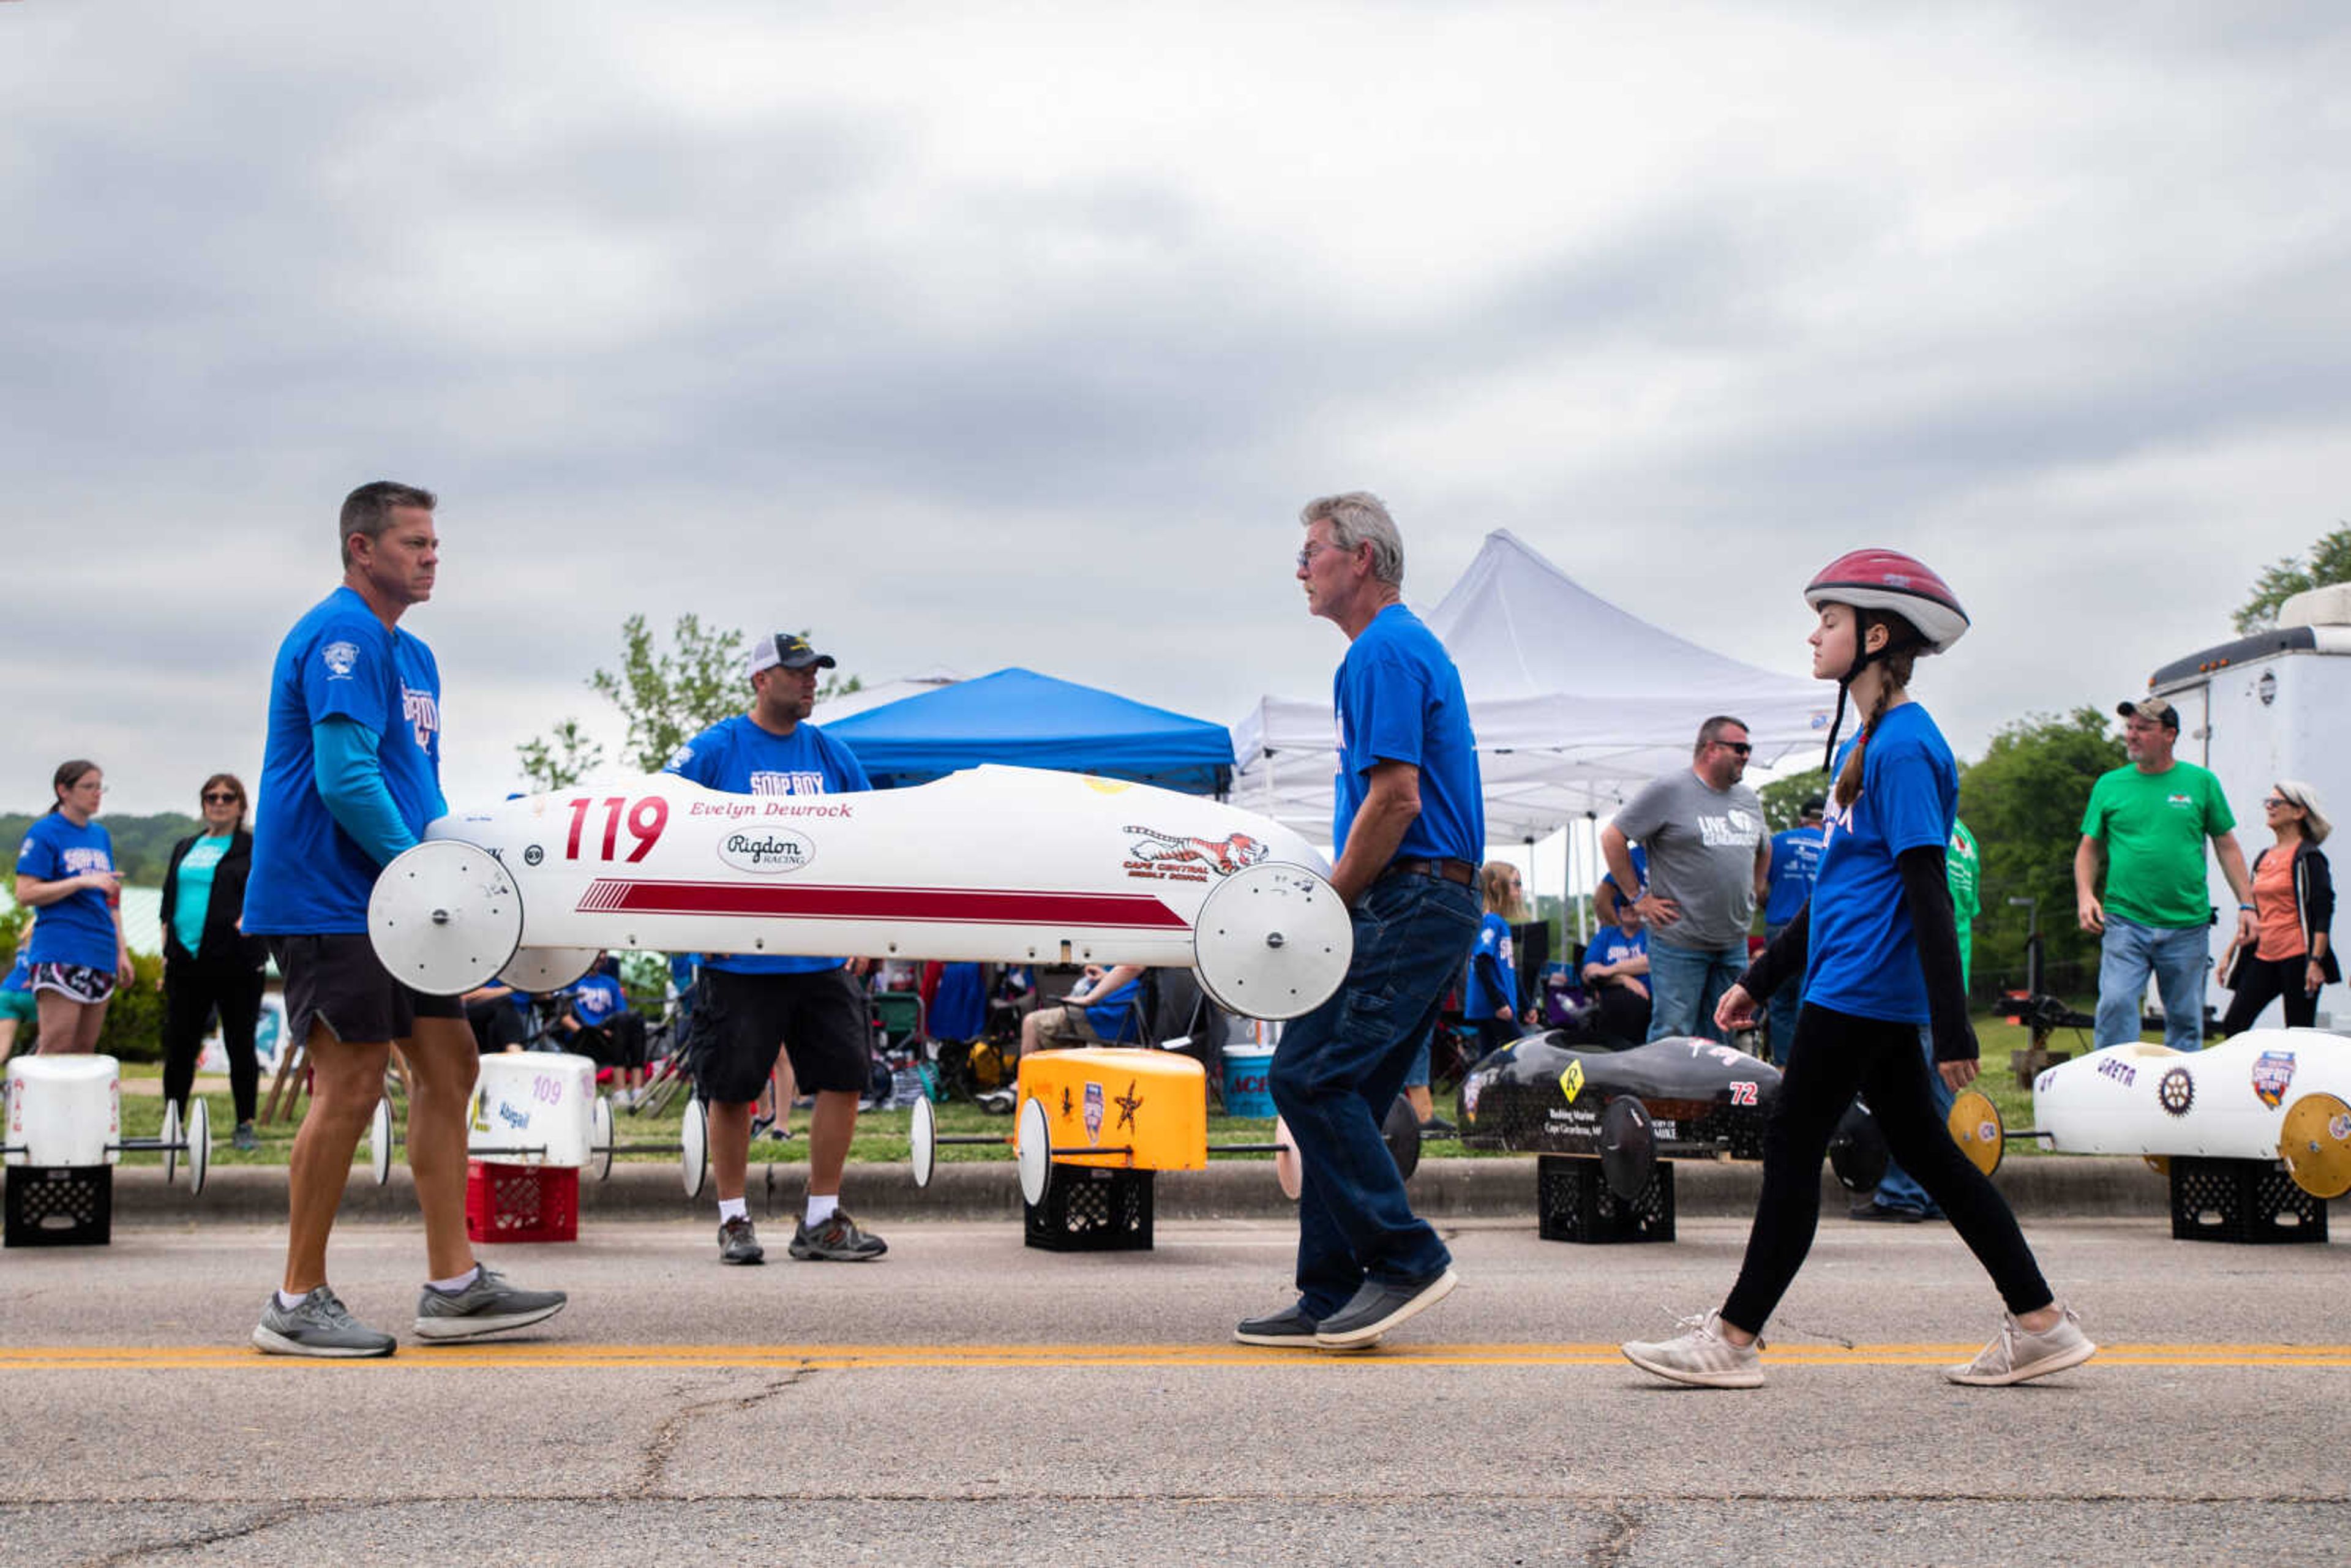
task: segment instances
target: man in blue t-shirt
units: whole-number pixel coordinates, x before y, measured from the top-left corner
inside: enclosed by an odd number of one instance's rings
[[[705,954],[692,1017],[694,1075],[708,1113],[709,1151],[720,1216],[718,1240],[722,1262],[748,1265],[765,1259],[744,1197],[753,1111],[782,1048],[799,1087],[814,1094],[807,1200],[789,1251],[795,1260],[861,1261],[882,1256],[886,1243],[857,1225],[839,1204],[841,1176],[862,1097],[870,1083],[872,1031],[862,958]],[[664,769],[716,790],[752,795],[804,795],[868,790],[872,786],[853,753],[806,721],[815,704],[819,670],[837,664],[797,635],[779,633],[753,644],[746,658],[754,700],[747,713],[721,721],[677,750]]]
[[[1461,681],[1447,649],[1401,601],[1404,554],[1397,528],[1379,498],[1361,491],[1313,500],[1301,513],[1307,535],[1296,564],[1311,613],[1333,621],[1351,641],[1332,684],[1338,737],[1332,886],[1353,913],[1354,950],[1346,978],[1331,999],[1282,1030],[1269,1083],[1303,1166],[1296,1304],[1237,1326],[1240,1343],[1359,1350],[1449,1292],[1456,1282],[1448,1250],[1427,1224],[1415,1216],[1379,1129],[1479,933],[1480,903],[1472,884],[1485,845],[1481,778]]]
[[[1792,921],[1811,896],[1823,850],[1824,798],[1815,796],[1802,802],[1800,825],[1772,835],[1765,914],[1767,946]],[[1784,1070],[1801,1002],[1802,976],[1794,973],[1768,998],[1768,1034],[1772,1060]]]
[[[381,480],[353,491],[338,518],[344,582],[297,622],[277,651],[243,929],[266,938],[283,976],[289,1037],[306,1047],[314,1098],[298,1133],[288,1170],[289,1228],[286,1273],[252,1337],[264,1352],[334,1358],[391,1355],[395,1338],[354,1322],[326,1281],[326,1248],[357,1143],[381,1095],[392,1044],[401,1045],[410,1085],[407,1149],[425,1230],[428,1280],[420,1295],[414,1332],[430,1342],[473,1339],[543,1321],[566,1304],[561,1292],[522,1291],[475,1262],[465,1232],[466,1108],[479,1062],[460,998],[419,994],[388,974],[368,937],[368,902],[380,868],[419,841],[428,822],[447,811],[439,789],[439,679],[431,650],[396,624],[406,610],[431,597],[438,561],[432,493]]]

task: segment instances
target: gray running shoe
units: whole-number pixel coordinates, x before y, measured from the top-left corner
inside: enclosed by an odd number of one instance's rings
[[[801,1260],[862,1261],[878,1258],[887,1250],[884,1240],[860,1228],[844,1209],[836,1208],[831,1216],[811,1231],[804,1218],[798,1223],[789,1251],[791,1258]]]
[[[764,1261],[764,1249],[758,1240],[753,1221],[747,1216],[725,1219],[719,1228],[718,1236],[722,1263],[737,1265],[758,1265]]]
[[[250,1121],[236,1123],[233,1134],[233,1148],[239,1151],[253,1151],[258,1148],[258,1140],[253,1124]]]
[[[1969,1364],[1947,1369],[1946,1376],[1954,1383],[1981,1386],[2008,1385],[2070,1368],[2088,1360],[2098,1349],[2084,1333],[2074,1310],[2065,1308],[2057,1322],[2043,1333],[2028,1333],[2012,1315],[2004,1313],[2000,1333]]]
[[[1700,1386],[1729,1388],[1760,1387],[1766,1381],[1759,1353],[1763,1342],[1760,1339],[1745,1346],[1734,1344],[1720,1333],[1719,1313],[1710,1312],[1683,1319],[1676,1325],[1686,1331],[1676,1338],[1662,1342],[1628,1342],[1619,1347],[1627,1359],[1643,1369],[1668,1380]]]
[[[555,1315],[567,1304],[568,1297],[561,1291],[524,1291],[509,1283],[503,1275],[484,1264],[473,1282],[462,1290],[448,1293],[427,1285],[421,1291],[414,1331],[418,1337],[437,1343],[469,1340],[529,1326]]]
[[[331,1290],[322,1284],[309,1291],[291,1309],[281,1305],[274,1291],[252,1335],[252,1343],[264,1353],[324,1358],[368,1358],[390,1356],[397,1347],[394,1336],[370,1329],[355,1322]]]

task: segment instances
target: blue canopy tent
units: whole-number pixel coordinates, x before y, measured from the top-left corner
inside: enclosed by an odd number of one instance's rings
[[[1235,758],[1228,727],[1139,703],[1113,694],[1015,667],[856,713],[824,728],[854,753],[876,788],[910,787],[985,762],[1041,768],[1120,779],[1195,794],[1225,794],[1229,788]]]

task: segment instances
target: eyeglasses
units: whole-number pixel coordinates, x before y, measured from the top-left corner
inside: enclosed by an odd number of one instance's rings
[[[1317,555],[1327,550],[1336,550],[1342,548],[1337,545],[1323,541],[1314,541],[1297,551],[1296,565],[1301,570],[1307,569]]]
[[[234,793],[214,791],[203,794],[202,800],[204,804],[241,804],[241,797]]]

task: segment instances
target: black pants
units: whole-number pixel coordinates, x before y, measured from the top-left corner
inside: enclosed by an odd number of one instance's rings
[[[1595,1027],[1603,1036],[1637,1046],[1646,1041],[1652,1011],[1652,998],[1622,986],[1603,982],[1593,994],[1598,1005]]]
[[[190,965],[171,965],[166,969],[163,1091],[168,1103],[179,1105],[184,1116],[208,1017],[217,1009],[228,1066],[236,1122],[251,1122],[256,1113],[258,1068],[255,1052],[256,1032],[266,977],[262,969],[207,969]]]
[[[2272,999],[2283,997],[2284,1025],[2289,1028],[2311,1028],[2314,1023],[2316,995],[2304,988],[2309,956],[2305,952],[2273,961],[2252,954],[2239,960],[2239,982],[2219,1031],[2231,1037],[2250,1029]]]
[[[1822,1165],[1834,1127],[1858,1092],[1865,1096],[1895,1160],[1922,1186],[1993,1280],[2011,1312],[2022,1314],[2049,1306],[2053,1298],[2013,1217],[1996,1187],[1960,1151],[1933,1103],[1917,1024],[1863,1019],[1808,1003],[1802,1008],[1778,1103],[1764,1131],[1763,1186],[1740,1277],[1720,1311],[1726,1322],[1760,1333],[1799,1270],[1818,1228]]]

